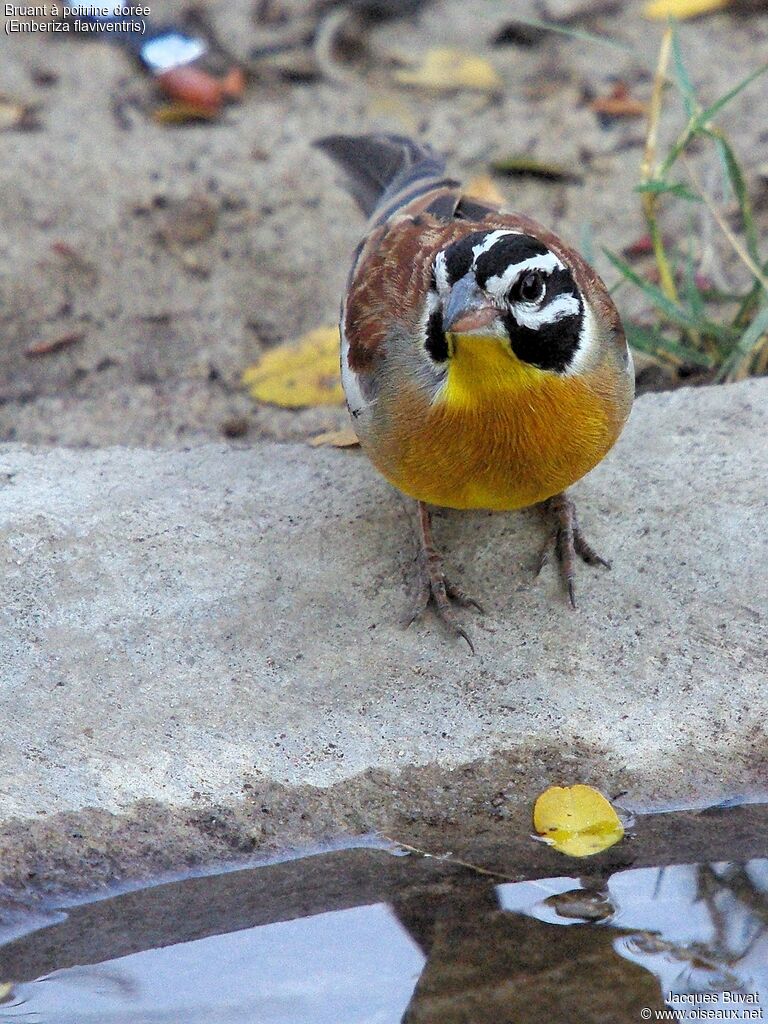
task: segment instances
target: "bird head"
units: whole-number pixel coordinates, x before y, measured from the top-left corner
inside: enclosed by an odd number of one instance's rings
[[[558,255],[531,234],[508,230],[473,231],[438,252],[432,267],[432,282],[427,304],[426,349],[436,362],[444,361],[473,343],[491,340],[519,361],[545,371],[566,374],[583,364],[596,341],[595,335],[599,327],[587,297],[581,291],[562,251]]]

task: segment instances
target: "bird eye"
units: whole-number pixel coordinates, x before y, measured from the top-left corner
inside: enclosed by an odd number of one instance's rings
[[[540,272],[534,271],[528,271],[520,277],[511,290],[510,295],[511,301],[516,302],[532,303],[537,301],[543,296],[545,288],[543,276]]]

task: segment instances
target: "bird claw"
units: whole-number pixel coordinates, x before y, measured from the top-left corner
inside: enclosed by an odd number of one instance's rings
[[[576,608],[574,579],[576,557],[581,558],[587,565],[611,568],[611,564],[595,552],[586,540],[579,526],[573,501],[564,493],[555,496],[545,503],[546,509],[552,513],[555,525],[541,550],[535,570],[537,577],[549,560],[549,552],[553,547],[557,559],[561,578],[566,589],[571,607]]]
[[[476,599],[466,594],[462,589],[443,578],[447,597],[461,607],[466,608],[473,607],[481,614],[485,614],[485,609]]]
[[[418,558],[417,595],[408,613],[404,618],[403,623],[406,629],[423,613],[431,602],[438,617],[454,636],[463,638],[474,655],[475,649],[471,636],[458,620],[453,605],[476,608],[480,613],[484,613],[484,609],[478,601],[468,595],[460,588],[447,580],[442,569],[442,560],[433,545],[429,520],[429,514],[426,508],[420,506],[421,541]]]
[[[453,635],[465,640],[473,655],[476,651],[471,636],[458,620],[452,602],[461,607],[473,607],[482,613],[483,609],[479,602],[465,594],[462,590],[448,581],[433,560],[419,557],[420,564],[418,574],[419,588],[417,596],[403,620],[405,629],[424,613],[431,601],[436,615]]]

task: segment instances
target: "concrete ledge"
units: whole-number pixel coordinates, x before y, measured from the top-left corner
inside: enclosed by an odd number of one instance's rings
[[[530,568],[545,532],[537,512],[503,515],[445,513],[435,525],[451,571],[489,610],[483,619],[468,613],[479,650],[474,659],[430,617],[403,632],[397,624],[405,602],[404,581],[414,549],[405,507],[360,454],[272,444],[248,451],[216,446],[174,451],[0,448],[0,563],[4,580],[0,619],[0,696],[5,724],[0,753],[0,822],[44,819],[87,809],[113,815],[133,814],[142,800],[164,808],[233,807],[261,785],[319,793],[375,769],[393,780],[424,765],[434,776],[480,761],[503,764],[503,778],[484,768],[486,784],[527,790],[555,772],[624,789],[637,807],[659,800],[688,803],[753,791],[765,778],[767,564],[764,484],[768,476],[768,381],[649,396],[638,401],[626,434],[609,458],[573,490],[594,547],[613,559],[613,572],[578,570],[579,611],[569,611],[551,568],[534,582]],[[386,799],[375,815],[358,806],[357,828],[385,826]],[[410,798],[398,785],[399,807]]]

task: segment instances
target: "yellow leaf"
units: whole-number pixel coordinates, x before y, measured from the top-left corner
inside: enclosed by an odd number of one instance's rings
[[[424,54],[421,65],[411,70],[399,70],[394,72],[394,79],[404,85],[419,87],[441,92],[463,89],[495,93],[502,89],[503,83],[495,68],[485,59],[477,55],[459,50],[448,48],[432,48]]]
[[[12,983],[8,982],[2,982],[0,985],[0,1003],[5,1002],[13,993],[13,987]]]
[[[672,18],[683,20],[726,8],[731,0],[651,0],[642,10],[645,17],[654,20],[665,20]]]
[[[253,397],[261,401],[287,408],[339,404],[344,400],[339,371],[339,334],[337,326],[314,329],[304,335],[297,344],[284,345],[270,350],[254,365],[245,370],[242,379]]]
[[[590,856],[606,849],[623,838],[624,829],[612,805],[598,790],[586,785],[578,784],[570,787],[550,787],[537,798],[534,810],[534,826],[538,834],[561,853],[576,857]]]
[[[478,174],[468,181],[463,190],[464,194],[475,199],[501,206],[505,204],[506,200],[505,197],[491,176],[487,174]]]
[[[351,426],[342,429],[329,431],[320,434],[310,439],[309,444],[314,447],[327,445],[342,448],[355,446],[359,445],[359,441]]]

